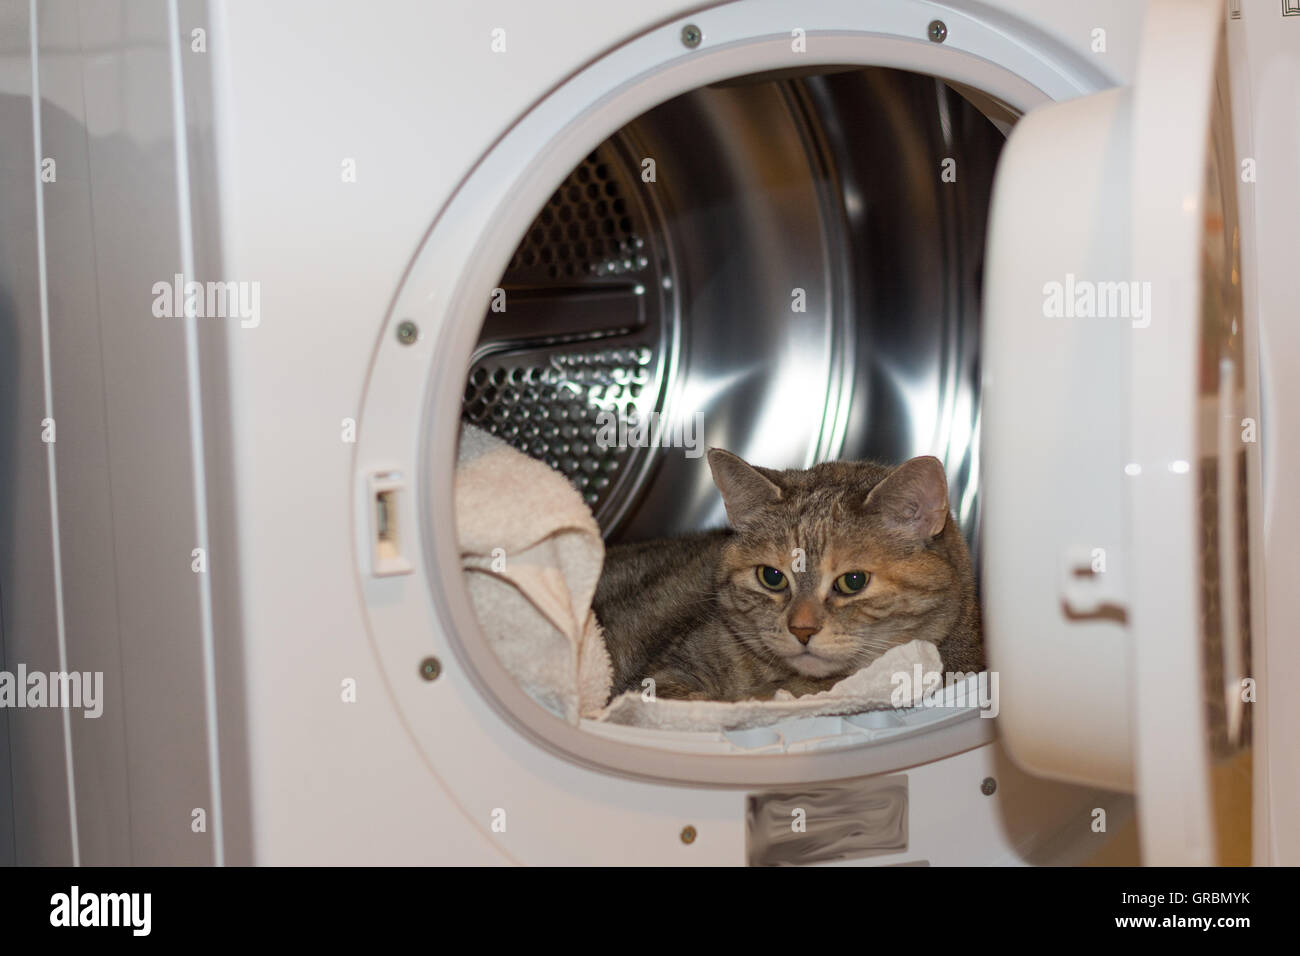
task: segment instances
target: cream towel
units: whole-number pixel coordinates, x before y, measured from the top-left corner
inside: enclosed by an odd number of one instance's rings
[[[571,723],[600,714],[612,686],[612,666],[591,604],[603,563],[604,549],[598,526],[576,489],[559,473],[479,429],[466,425],[462,431],[455,487],[455,511],[463,570],[479,622],[501,663],[540,704]]]
[[[627,691],[612,701],[599,718],[600,722],[674,731],[721,731],[747,729],[771,724],[789,717],[843,715],[895,706],[893,698],[896,687],[907,691],[910,695],[899,704],[910,706],[919,703],[923,689],[912,678],[919,663],[923,673],[942,673],[942,661],[932,642],[916,640],[890,649],[875,661],[823,692],[796,697],[785,691],[779,691],[773,699],[732,702],[665,699],[644,700],[639,691]],[[895,683],[894,674],[908,675],[907,684]]]

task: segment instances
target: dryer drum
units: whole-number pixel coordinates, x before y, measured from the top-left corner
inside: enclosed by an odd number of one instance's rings
[[[561,183],[522,238],[491,300],[466,382],[463,416],[564,473],[583,494],[608,538],[646,538],[720,524],[726,519],[701,454],[718,445],[768,467],[801,467],[836,458],[903,459],[933,453],[946,463],[954,511],[973,544],[977,530],[978,366],[980,274],[992,175],[1004,132],[953,88],[934,78],[881,68],[752,76],[684,94],[636,118],[599,146]],[[661,441],[602,441],[601,426],[619,423],[634,437],[637,424],[658,424]]]
[[[561,184],[526,233],[494,295],[466,387],[464,405],[466,418],[564,473],[607,527],[614,523],[640,487],[650,450],[601,442],[602,413],[632,424],[662,412],[678,321],[663,217],[649,196],[638,189],[630,136],[622,133],[598,147]]]

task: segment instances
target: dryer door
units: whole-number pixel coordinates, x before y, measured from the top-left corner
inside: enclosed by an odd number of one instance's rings
[[[1250,862],[1250,721],[1255,673],[1250,667],[1250,553],[1259,539],[1250,521],[1258,478],[1254,331],[1241,306],[1236,173],[1219,3],[1154,2],[1148,10],[1135,85],[1045,107],[1026,115],[1009,138],[995,182],[986,271],[983,391],[984,588],[990,666],[1000,673],[1000,729],[1015,760],[1042,775],[1135,792],[1145,863]]]

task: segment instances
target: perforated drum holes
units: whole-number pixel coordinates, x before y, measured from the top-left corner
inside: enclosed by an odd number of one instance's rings
[[[499,295],[489,307],[463,396],[462,418],[566,475],[605,528],[614,523],[636,489],[635,475],[653,451],[609,442],[605,422],[633,425],[662,409],[667,383],[665,339],[672,336],[676,321],[665,254],[657,252],[664,226],[641,190],[634,144],[621,142],[620,135],[593,150],[558,187],[523,236],[500,282]]]
[[[472,374],[465,393],[466,418],[563,473],[582,494],[589,506],[596,506],[622,468],[631,450],[601,441],[599,412],[609,411],[632,423],[640,418],[639,400],[652,381],[649,348],[635,349],[597,349],[554,354],[546,364],[481,364]]]
[[[649,265],[644,238],[637,233],[631,214],[631,206],[615,176],[615,156],[592,152],[556,191],[526,233],[509,264],[506,275],[514,282],[629,274],[642,271]]]

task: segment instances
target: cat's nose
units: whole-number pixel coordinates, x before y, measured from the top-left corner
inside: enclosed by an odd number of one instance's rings
[[[820,626],[798,626],[791,625],[787,628],[796,638],[801,644],[806,645],[814,635],[820,631]]]

